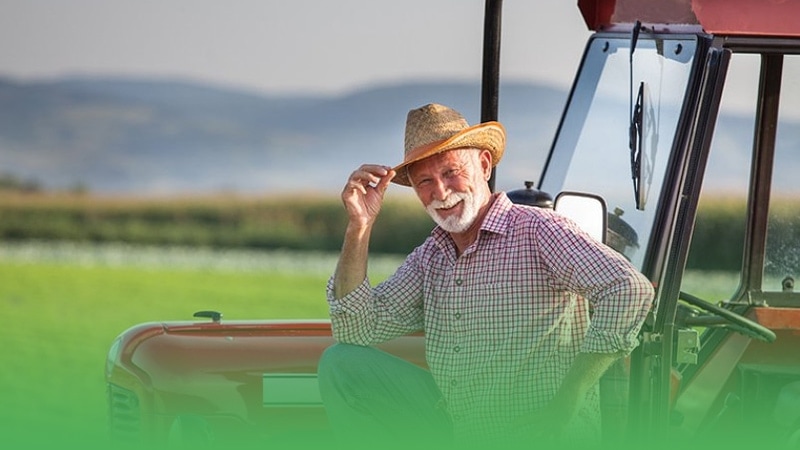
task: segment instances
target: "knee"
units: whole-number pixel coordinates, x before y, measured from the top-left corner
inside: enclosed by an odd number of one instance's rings
[[[318,377],[328,377],[359,366],[359,361],[363,362],[372,348],[349,344],[337,343],[324,350],[318,363]]]
[[[320,390],[324,398],[334,393],[342,394],[356,389],[364,383],[365,375],[365,362],[369,357],[371,348],[348,344],[337,343],[324,350],[318,363],[317,375]]]

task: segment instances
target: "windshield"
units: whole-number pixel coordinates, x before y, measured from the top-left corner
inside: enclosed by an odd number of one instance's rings
[[[608,205],[608,244],[623,254],[641,269],[645,252],[639,249],[647,245],[658,207],[658,201],[695,53],[696,43],[695,39],[649,39],[644,36],[639,39],[631,59],[629,39],[600,37],[590,42],[542,179],[541,189],[552,194],[566,190],[588,192],[601,195]],[[641,111],[632,137],[631,120],[637,110]]]

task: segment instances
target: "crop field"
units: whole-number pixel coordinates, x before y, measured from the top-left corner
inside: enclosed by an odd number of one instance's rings
[[[336,254],[207,250],[180,248],[133,247],[120,245],[30,244],[0,245],[0,300],[3,324],[1,329],[3,349],[0,353],[0,394],[2,398],[0,420],[5,431],[4,442],[17,444],[8,448],[39,448],[56,442],[63,446],[106,447],[106,410],[103,374],[105,356],[111,342],[120,332],[137,323],[166,320],[191,320],[193,312],[205,309],[222,311],[226,319],[325,318],[327,314],[324,292],[328,276],[335,266]],[[371,277],[378,281],[400,263],[396,257],[379,257],[371,268]]]
[[[0,354],[0,394],[2,401],[0,420],[5,430],[4,442],[13,444],[10,448],[39,448],[58,442],[62,447],[107,448],[105,389],[103,374],[106,353],[114,337],[129,327],[142,322],[169,320],[191,320],[193,311],[209,309],[221,311],[227,319],[326,318],[327,310],[324,295],[325,284],[336,263],[336,255],[329,253],[147,247],[116,244],[48,244],[34,243],[0,244],[0,296],[3,350]],[[729,274],[695,274],[686,284],[690,292],[715,301],[732,292],[736,285]],[[378,256],[371,261],[370,276],[373,282],[379,281],[392,272],[402,261],[398,256]]]

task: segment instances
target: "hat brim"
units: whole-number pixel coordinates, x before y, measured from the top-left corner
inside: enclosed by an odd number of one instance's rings
[[[492,167],[496,166],[502,157],[505,149],[505,128],[498,122],[491,121],[479,124],[466,128],[448,139],[434,142],[411,150],[406,154],[403,162],[392,169],[397,173],[391,182],[405,186],[411,186],[407,171],[408,166],[414,163],[439,153],[451,150],[466,148],[488,149],[492,156]]]

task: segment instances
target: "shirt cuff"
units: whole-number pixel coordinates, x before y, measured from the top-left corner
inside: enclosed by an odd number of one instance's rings
[[[581,352],[588,353],[621,353],[626,355],[630,353],[639,345],[638,334],[638,329],[625,334],[621,334],[616,332],[598,329],[590,326],[585,339],[581,347]]]
[[[355,313],[363,309],[364,299],[369,299],[371,294],[371,286],[367,277],[365,278],[360,285],[340,299],[334,298],[334,280],[332,276],[328,281],[326,291],[330,314],[333,315],[350,314]]]

